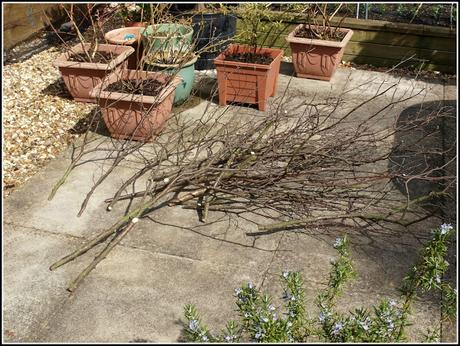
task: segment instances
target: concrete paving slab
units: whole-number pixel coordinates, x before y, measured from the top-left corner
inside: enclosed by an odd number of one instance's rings
[[[52,201],[47,200],[48,194],[69,163],[69,153],[64,153],[5,200],[4,222],[4,325],[7,341],[72,342],[126,342],[140,340],[155,342],[175,342],[180,337],[183,308],[188,301],[195,303],[211,328],[222,327],[227,317],[235,317],[233,289],[250,280],[277,295],[281,292],[276,276],[286,269],[303,271],[311,298],[325,285],[331,260],[337,254],[331,245],[336,236],[348,230],[311,230],[304,234],[281,232],[255,238],[245,234],[255,230],[255,225],[248,220],[229,218],[220,213],[211,213],[209,225],[201,225],[195,211],[174,207],[159,210],[140,223],[85,280],[72,297],[64,288],[92,259],[101,247],[53,272],[48,271],[49,265],[74,249],[80,242],[93,236],[112,224],[124,212],[129,202],[122,202],[107,213],[104,200],[111,196],[122,180],[129,176],[135,167],[123,165],[97,189],[85,212],[79,219],[76,215],[85,194],[101,170],[101,165],[82,165],[74,171]],[[415,258],[418,238],[411,233],[402,235],[362,234],[354,232],[351,237],[359,278],[347,292],[343,308],[368,304],[381,297],[396,297],[396,286]],[[339,69],[332,83],[280,76],[278,97],[271,100],[271,107],[279,107],[280,95],[289,84],[289,103],[294,111],[301,102],[317,93],[319,98],[336,97],[344,86],[350,90],[344,95],[348,108],[375,93],[384,77],[385,84],[398,83],[398,97],[414,86],[424,92],[415,98],[396,106],[382,118],[381,126],[390,125],[405,107],[426,100],[435,100],[447,94],[442,85],[402,80],[381,73]],[[417,305],[416,316],[421,328],[436,323],[435,299]],[[209,105],[205,100],[182,112],[181,116],[196,120]],[[252,108],[232,107],[228,116],[254,117],[262,114]],[[356,113],[358,117],[385,105],[392,96],[388,95]],[[213,103],[211,109],[224,109]]]

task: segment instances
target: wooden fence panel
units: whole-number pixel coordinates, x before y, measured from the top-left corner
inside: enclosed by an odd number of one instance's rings
[[[417,66],[423,61],[423,68],[429,70],[436,70],[449,73],[456,73],[456,32],[449,28],[412,24],[396,23],[381,21],[348,18],[342,23],[342,27],[350,28],[355,32],[345,50],[344,60],[362,64],[370,64],[376,66],[393,66],[413,55],[414,59],[407,61],[404,65],[413,65]],[[285,22],[283,30],[271,31],[266,39],[266,33],[259,33],[259,45],[265,40],[265,47],[269,41],[274,47],[284,49],[285,56],[290,56],[291,52],[285,37],[299,24],[294,22]],[[237,22],[237,35],[241,30],[241,20]]]
[[[3,4],[3,24],[4,48],[8,49],[27,39],[44,28],[47,24],[46,16],[44,12],[53,19],[63,14],[59,9],[60,4],[45,4],[33,3],[25,4],[15,3],[13,4]]]

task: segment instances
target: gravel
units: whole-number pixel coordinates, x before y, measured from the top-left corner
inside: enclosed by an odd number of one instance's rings
[[[72,130],[78,122],[86,117],[96,105],[82,103],[74,101],[68,93],[58,69],[51,64],[61,52],[58,48],[51,47],[23,61],[4,66],[3,73],[3,108],[2,112],[3,124],[3,178],[4,196],[8,196],[14,189],[22,185],[80,135]]]

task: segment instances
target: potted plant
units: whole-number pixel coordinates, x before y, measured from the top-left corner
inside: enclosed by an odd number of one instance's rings
[[[173,103],[176,106],[186,101],[190,95],[193,87],[195,76],[195,64],[197,60],[197,56],[194,54],[192,49],[185,51],[181,51],[176,49],[164,50],[166,51],[158,50],[153,52],[145,56],[143,69],[149,71],[155,71],[169,74],[170,75],[177,75],[181,81],[176,88]]]
[[[71,47],[54,61],[54,66],[58,67],[65,83],[70,93],[75,100],[83,102],[94,102],[95,100],[90,97],[90,91],[109,73],[117,69],[121,69],[126,67],[127,63],[126,59],[134,52],[134,48],[127,46],[121,46],[99,43],[98,36],[100,29],[100,23],[92,17],[90,5],[88,3],[88,11],[92,26],[93,31],[92,42],[86,42],[74,20],[73,4],[69,10],[65,10],[72,24],[79,40],[79,43]]]
[[[178,23],[160,23],[147,26],[141,32],[145,53],[147,55],[156,51],[163,51],[171,49],[183,51],[189,50],[192,42],[193,28],[189,25]]]
[[[298,25],[286,38],[290,45],[292,53],[292,60],[297,77],[309,78],[329,81],[332,77],[341,61],[344,51],[346,45],[352,37],[353,33],[352,29],[341,28],[340,25],[344,17],[337,26],[332,26],[331,21],[343,5],[339,4],[329,16],[327,9],[327,5],[309,4],[303,12],[307,14],[308,23]],[[316,19],[319,13],[320,22]]]
[[[237,44],[232,44],[214,60],[217,72],[219,95],[219,105],[225,105],[229,102],[239,102],[243,103],[256,104],[261,111],[265,110],[268,97],[274,96],[276,92],[276,87],[283,51],[280,49],[258,47],[259,31],[265,25],[263,19],[270,19],[267,10],[269,5],[254,3],[241,4],[239,10],[243,28],[240,38],[249,41],[249,45]]]
[[[180,77],[161,73],[138,70],[118,70],[109,75],[92,90],[91,96],[96,98],[102,112],[104,121],[111,134],[115,138],[142,141],[150,141],[161,131],[170,115],[173,103],[175,89],[180,82]]]
[[[221,3],[217,4],[209,4],[201,3],[195,5],[195,7],[186,11],[178,11],[175,7],[170,11],[177,16],[191,18],[191,24],[193,28],[193,40],[195,43],[195,51],[199,56],[195,66],[197,70],[214,69],[214,59],[226,48],[236,32],[236,16],[231,13],[227,5]]]

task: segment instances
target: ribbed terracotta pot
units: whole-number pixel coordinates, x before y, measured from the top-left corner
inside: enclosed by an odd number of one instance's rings
[[[239,102],[243,103],[256,104],[261,111],[265,111],[268,98],[276,95],[276,88],[280,67],[283,50],[279,49],[265,48],[258,48],[256,52],[263,54],[268,53],[274,59],[269,65],[248,63],[233,61],[226,61],[224,56],[238,52],[244,53],[252,51],[254,49],[245,45],[232,44],[214,60],[217,72],[219,96],[219,105],[225,105],[229,102]]]
[[[141,60],[143,53],[143,49],[140,32],[143,28],[140,26],[135,26],[131,27],[127,27],[115,29],[108,32],[103,36],[110,44],[119,45],[131,46],[136,51],[128,57],[128,69],[137,69],[138,65]],[[124,38],[129,36],[130,37],[135,36],[132,38],[126,39]]]
[[[113,59],[107,63],[99,63],[79,62],[69,61],[69,57],[73,54],[81,53],[84,51],[81,44],[77,44],[68,51],[60,55],[54,62],[54,66],[58,67],[65,83],[71,95],[76,101],[85,102],[96,102],[96,99],[90,97],[90,92],[97,84],[101,82],[104,77],[115,70],[126,68],[127,64],[126,60],[134,51],[133,47],[125,46],[121,46],[106,44],[99,44],[98,51],[113,53]],[[90,48],[90,43],[84,44],[86,50]]]
[[[173,103],[175,89],[180,82],[180,78],[176,77],[168,83],[168,75],[162,73],[133,70],[118,70],[111,74],[95,87],[91,93],[92,97],[96,98],[102,112],[104,121],[112,136],[119,139],[131,139],[139,141],[152,141],[155,135],[159,134],[170,116]],[[156,96],[151,96],[136,94],[126,92],[110,92],[105,90],[109,85],[121,79],[124,80],[144,80],[153,79],[165,84],[164,89]]]
[[[296,33],[304,24],[300,24],[288,35],[286,39],[290,44],[292,55],[292,60],[297,77],[324,80],[329,81],[335,73],[337,67],[341,62],[345,47],[353,34],[352,29],[340,28],[338,30],[346,34],[341,41],[332,41],[294,37]],[[318,28],[314,25],[311,25],[312,28]]]

